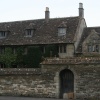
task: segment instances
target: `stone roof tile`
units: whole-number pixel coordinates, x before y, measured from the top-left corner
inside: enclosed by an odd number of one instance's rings
[[[6,38],[0,39],[0,45],[26,45],[31,44],[29,45],[34,44],[45,44],[62,43],[68,43],[73,42],[74,36],[76,32],[77,27],[79,22],[79,17],[67,17],[65,18],[54,18],[50,19],[48,23],[45,22],[45,19],[33,20],[20,21],[10,22],[0,23],[0,31],[9,31],[9,33]],[[58,36],[58,27],[61,23],[65,23],[63,22],[68,22],[66,23],[67,25],[67,34],[64,36]],[[35,31],[32,37],[25,37],[25,30],[28,29],[33,29],[31,28],[35,29]]]

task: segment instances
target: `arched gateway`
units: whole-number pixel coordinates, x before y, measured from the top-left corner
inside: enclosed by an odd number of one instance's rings
[[[72,71],[68,69],[65,69],[61,71],[59,75],[61,76],[59,76],[60,78],[60,98],[64,98],[64,95],[68,96],[67,97],[68,99],[69,97],[68,98],[69,94],[72,95],[74,92],[74,75]],[[72,96],[72,98],[73,98],[73,97]]]

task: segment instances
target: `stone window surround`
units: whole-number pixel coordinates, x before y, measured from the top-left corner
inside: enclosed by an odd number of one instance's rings
[[[100,50],[100,45],[98,44],[88,44],[87,46],[88,52],[99,52]]]

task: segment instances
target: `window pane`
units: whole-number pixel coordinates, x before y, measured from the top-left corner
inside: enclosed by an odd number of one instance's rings
[[[99,45],[88,45],[88,52],[99,52]]]
[[[60,53],[66,53],[66,45],[61,45],[63,46],[59,46]]]
[[[0,37],[5,37],[6,35],[7,34],[3,31],[0,32]]]
[[[99,52],[99,45],[96,45],[95,47],[95,51],[98,52]]]
[[[31,35],[31,30],[27,30],[27,35]]]
[[[60,53],[62,53],[62,46],[60,46]]]
[[[61,36],[66,34],[66,28],[58,28],[58,36]]]
[[[88,45],[88,52],[92,52],[92,45]]]
[[[25,32],[25,36],[28,37],[32,37],[33,33],[33,30],[31,29],[27,29]]]
[[[4,47],[0,47],[0,54],[4,54],[5,50],[5,48]]]

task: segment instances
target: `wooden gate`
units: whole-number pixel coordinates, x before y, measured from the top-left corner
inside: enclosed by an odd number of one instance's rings
[[[72,72],[73,71],[68,70],[70,69],[64,69],[66,70],[62,70],[60,73],[60,98],[63,98],[63,95],[66,94],[74,93],[74,76]]]

